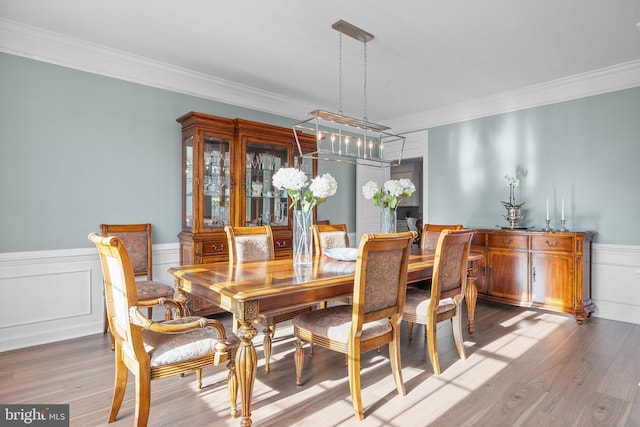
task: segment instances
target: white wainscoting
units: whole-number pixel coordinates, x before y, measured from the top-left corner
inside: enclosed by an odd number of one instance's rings
[[[3,297],[0,301],[0,351],[4,351],[78,337],[102,332],[103,320],[103,297],[100,265],[96,249],[74,249],[0,254],[0,292]],[[592,281],[593,295],[597,309],[594,316],[621,321],[640,324],[640,246],[626,246],[593,244]],[[154,279],[172,284],[172,276],[164,271],[167,267],[179,264],[179,247],[177,243],[154,245]],[[162,318],[160,310],[155,311]],[[352,239],[352,246],[357,246]]]

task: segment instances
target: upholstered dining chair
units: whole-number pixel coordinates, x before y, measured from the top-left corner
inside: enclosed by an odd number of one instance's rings
[[[331,224],[327,225],[319,224],[312,224],[312,230],[314,245],[314,250],[316,254],[322,254],[324,249],[337,248],[345,248],[349,247],[349,239],[346,224]]]
[[[229,250],[229,263],[233,264],[245,262],[269,260],[274,259],[274,242],[271,226],[255,226],[243,227],[225,226]],[[316,304],[288,309],[282,309],[260,312],[259,321],[264,331],[263,348],[265,359],[265,371],[270,372],[270,360],[272,352],[272,338],[275,333],[277,324],[289,320],[296,315],[302,312],[309,311],[316,308]],[[234,319],[234,328],[238,325]]]
[[[404,396],[405,390],[402,377],[400,347],[400,326],[404,305],[409,255],[415,232],[388,234],[365,234],[360,241],[356,263],[352,305],[340,305],[298,315],[291,320],[296,338],[294,355],[296,374],[296,384],[301,387],[304,358],[303,341],[346,354],[347,358],[350,392],[355,414],[361,421],[364,417],[361,395],[360,374],[360,359],[362,353],[378,348],[384,344],[388,344],[392,373],[398,393]]]
[[[227,332],[219,321],[198,317],[183,317],[185,306],[174,300],[161,298],[152,303],[138,300],[138,294],[131,260],[121,239],[115,236],[105,238],[93,233],[87,238],[96,245],[101,262],[109,324],[115,343],[115,383],[108,423],[115,421],[124,398],[129,370],[135,375],[135,412],[134,426],[147,426],[150,407],[150,381],[195,370],[198,388],[202,388],[201,369],[206,366],[227,362],[228,374],[228,387],[232,416],[237,416],[237,383],[234,360],[239,341],[235,335]],[[139,309],[151,304],[164,305],[176,309],[175,319],[159,323],[148,319]]]
[[[436,247],[441,231],[446,229],[455,230],[460,230],[463,226],[460,224],[453,225],[439,224],[424,224],[422,231],[421,244],[421,249],[428,251],[435,251]]]
[[[437,323],[451,318],[454,339],[458,353],[462,359],[466,359],[462,334],[462,319],[461,307],[464,299],[467,280],[468,269],[467,265],[473,230],[457,230],[445,229],[440,233],[436,247],[432,280],[430,289],[408,288],[406,295],[403,318],[408,324],[408,336],[411,341],[413,324],[417,323],[425,325],[425,333],[429,358],[435,374],[441,373],[437,349]]]
[[[127,249],[131,262],[133,268],[134,276],[139,277],[144,276],[144,280],[137,280],[136,284],[138,300],[148,302],[156,301],[160,298],[173,298],[174,294],[174,288],[167,284],[155,281],[153,279],[152,242],[152,226],[148,223],[143,224],[101,224],[101,233],[103,237],[112,236],[118,236]],[[105,310],[103,333],[106,334],[109,326]],[[148,317],[152,319],[152,312],[153,306],[149,305],[147,309]],[[165,321],[170,318],[171,311],[166,311],[165,316]]]

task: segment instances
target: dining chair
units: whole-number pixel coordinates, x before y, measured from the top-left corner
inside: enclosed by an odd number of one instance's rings
[[[153,280],[152,243],[152,226],[149,222],[144,224],[100,224],[102,237],[115,236],[119,237],[127,249],[131,262],[135,278],[144,276],[145,280],[137,280],[136,284],[138,300],[143,301],[156,301],[160,298],[173,298],[174,294],[174,290],[173,286]],[[103,333],[106,334],[109,328],[109,324],[106,311],[103,326]],[[149,305],[147,309],[148,318],[152,318],[152,312],[153,306]],[[165,320],[170,319],[171,311],[165,311]]]
[[[319,224],[312,224],[312,230],[315,254],[323,254],[324,249],[339,248],[345,248],[349,247],[349,239],[346,224],[331,224],[327,225]]]
[[[388,343],[391,368],[397,391],[401,396],[406,395],[402,377],[400,347],[400,326],[404,305],[408,264],[411,246],[416,233],[412,232],[387,234],[364,234],[361,239],[356,262],[352,305],[340,305],[301,314],[291,319],[296,339],[294,357],[296,373],[296,385],[301,386],[304,361],[303,341],[348,355],[347,359],[350,393],[355,414],[361,421],[364,417],[361,395],[360,374],[360,355]]]
[[[437,224],[428,224],[424,224],[422,231],[421,246],[421,250],[431,251],[435,251],[436,247],[441,231],[446,229],[455,230],[459,230],[464,227],[460,224],[453,225]]]
[[[275,258],[273,234],[270,226],[251,226],[247,227],[225,226],[229,250],[229,264],[235,264],[245,262],[271,260]],[[259,323],[263,328],[263,348],[265,359],[265,371],[270,373],[270,360],[272,352],[272,338],[275,333],[277,324],[289,320],[297,314],[317,308],[317,304],[308,304],[299,306],[293,308],[261,311],[259,315]],[[234,315],[234,328],[238,327]]]
[[[462,359],[466,359],[462,334],[462,303],[464,299],[467,280],[469,251],[474,231],[469,229],[459,230],[444,229],[440,234],[436,246],[432,280],[430,289],[411,288],[407,289],[403,318],[408,324],[408,338],[412,340],[412,331],[414,322],[425,325],[425,338],[427,342],[428,355],[435,374],[441,373],[437,350],[437,323],[451,318],[453,334],[457,350]]]
[[[109,325],[115,344],[115,380],[111,407],[108,418],[109,423],[115,421],[124,398],[129,370],[135,375],[135,403],[134,426],[146,426],[149,418],[150,402],[150,381],[192,371],[196,371],[197,387],[202,388],[201,369],[206,366],[217,365],[227,361],[228,377],[228,387],[232,416],[237,416],[237,379],[235,373],[235,355],[239,342],[235,335],[227,332],[220,321],[192,316],[183,317],[185,306],[176,300],[161,298],[153,302],[139,300],[132,261],[122,240],[117,236],[103,237],[93,232],[87,238],[96,245],[101,263]],[[152,304],[170,307],[175,311],[175,319],[162,322],[153,322],[139,310]]]

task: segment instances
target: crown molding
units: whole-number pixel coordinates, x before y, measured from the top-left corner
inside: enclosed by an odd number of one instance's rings
[[[303,101],[221,79],[186,69],[62,35],[13,21],[0,18],[0,51],[96,74],[260,111],[301,120],[306,113],[320,107]],[[384,120],[385,124],[393,128],[397,132],[409,132],[472,119],[580,98],[633,87],[640,86],[640,59],[602,69],[464,102],[400,117]]]
[[[552,81],[521,88],[448,106],[433,109],[394,119],[383,120],[385,124],[391,127],[397,132],[405,132],[430,128],[437,126],[469,120],[545,105],[562,102],[585,97],[640,86],[640,60],[636,60],[609,67]]]
[[[304,118],[307,112],[319,107],[299,100],[196,72],[190,70],[81,40],[20,23],[0,18],[0,51],[36,60],[144,85],[194,96],[237,106],[298,119]]]

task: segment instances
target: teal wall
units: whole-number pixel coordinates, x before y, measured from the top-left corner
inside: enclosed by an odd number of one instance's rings
[[[0,53],[0,252],[12,252],[91,247],[85,236],[104,222],[116,223],[153,222],[155,243],[176,243],[180,225],[180,126],[174,120],[190,110],[228,117],[238,117],[289,127],[295,122],[291,119]],[[546,199],[550,199],[554,227],[559,226],[559,202],[564,197],[568,227],[598,230],[596,241],[603,243],[640,245],[640,228],[635,224],[640,207],[640,114],[640,87],[627,90],[429,129],[429,221],[436,222],[452,221],[474,226],[506,225],[500,201],[509,197],[502,176],[520,171],[521,185],[517,198],[526,201],[527,225],[542,227]],[[319,165],[319,172],[330,172],[339,180],[339,193],[318,208],[318,217],[344,223],[355,232],[355,171],[352,166],[328,162]]]
[[[471,226],[507,226],[500,200],[508,200],[508,189],[502,176],[518,173],[521,181],[517,194],[518,201],[525,201],[525,225],[543,228],[546,211],[546,198],[550,201],[551,227],[559,228],[561,199],[565,198],[565,213],[568,229],[597,230],[596,243],[640,245],[640,226],[638,221],[640,205],[640,87],[433,128],[429,130],[429,166],[428,171],[429,221],[461,223]]]
[[[122,223],[151,222],[154,227],[154,243],[175,243],[180,229],[181,145],[180,126],[174,119],[192,110],[232,118],[238,117],[289,127],[295,122],[290,119],[45,63],[7,54],[0,54],[0,252],[13,252],[90,247],[86,236],[102,223]],[[330,217],[336,222],[343,217],[351,229],[355,229],[355,215],[338,203],[342,200],[354,200],[354,185],[341,185],[337,197],[319,208],[318,217]],[[337,168],[338,180],[349,180],[355,171]],[[331,207],[331,216],[322,212]]]

